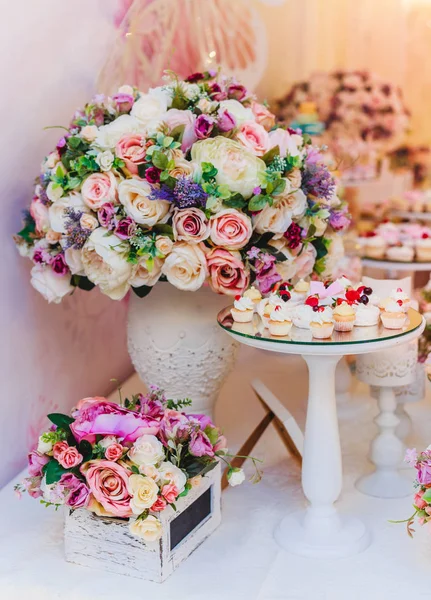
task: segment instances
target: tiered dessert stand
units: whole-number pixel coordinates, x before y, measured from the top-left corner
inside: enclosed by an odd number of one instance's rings
[[[328,340],[314,340],[309,331],[293,327],[289,336],[278,338],[271,336],[258,315],[254,315],[252,323],[244,324],[235,323],[230,314],[230,309],[226,308],[218,314],[218,323],[227,333],[240,342],[259,349],[290,354],[300,354],[307,363],[309,372],[309,393],[304,445],[302,479],[304,493],[310,503],[306,511],[287,515],[276,530],[275,537],[282,547],[296,554],[319,557],[344,557],[364,550],[370,544],[370,535],[360,519],[341,516],[334,506],[342,490],[342,461],[336,403],[335,386],[335,369],[342,357],[347,355],[368,354],[395,347],[417,339],[425,328],[425,322],[422,316],[414,310],[409,311],[409,324],[402,330],[388,330],[379,325],[375,327],[355,327],[352,332],[336,333]]]

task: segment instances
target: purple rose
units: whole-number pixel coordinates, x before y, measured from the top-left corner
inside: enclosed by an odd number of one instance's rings
[[[50,263],[51,267],[54,272],[55,273],[62,276],[66,275],[69,271],[69,269],[65,261],[64,255],[63,253],[59,253],[53,257],[50,261]]]
[[[42,455],[35,451],[33,451],[28,454],[28,472],[31,477],[38,477],[42,476],[42,468],[50,459],[47,455]]]
[[[247,91],[245,87],[243,85],[239,84],[231,84],[228,88],[228,96],[239,101],[243,100],[247,95]]]
[[[214,118],[204,114],[202,114],[197,117],[194,128],[195,129],[195,133],[198,139],[204,139],[209,137],[214,127],[215,122]]]
[[[417,477],[418,481],[421,485],[431,485],[431,461],[423,461],[418,468],[418,473]]]
[[[170,439],[176,439],[179,441],[184,441],[189,438],[190,430],[190,423],[186,415],[175,410],[168,409],[164,411],[164,415],[160,423],[160,437],[165,446]]]
[[[98,219],[100,224],[104,227],[108,229],[113,229],[113,218],[115,214],[115,208],[112,203],[106,202],[108,203],[103,204],[101,208],[98,211]]]
[[[133,236],[136,230],[136,224],[131,217],[127,217],[121,220],[120,220],[114,232],[116,236],[123,240],[128,239]]]
[[[160,182],[160,171],[158,168],[154,167],[149,167],[145,172],[145,178],[149,184],[156,184]]]
[[[74,508],[83,508],[88,504],[90,491],[86,484],[71,473],[65,473],[60,479],[59,483],[63,488],[66,493],[65,498],[66,504]]]
[[[209,85],[209,91],[208,91],[210,98],[218,102],[225,100],[227,98],[227,94],[221,87],[218,82],[213,82],[213,83]]]
[[[270,292],[275,284],[282,280],[282,278],[276,270],[275,267],[269,271],[263,274],[264,275],[257,276],[255,282],[257,286],[262,294],[266,294]]]
[[[190,453],[194,456],[200,457],[205,456],[214,457],[214,452],[213,447],[209,439],[206,434],[202,430],[192,431],[191,437],[188,448]]]
[[[45,254],[43,250],[39,249],[37,250],[35,250],[33,254],[33,262],[37,264],[44,263],[45,261]]]
[[[227,110],[224,110],[219,113],[218,118],[217,124],[220,131],[225,132],[231,131],[236,125],[236,121],[233,115]]]
[[[134,99],[131,95],[123,93],[118,93],[113,96],[113,100],[115,101],[116,105],[118,111],[125,113],[130,111],[134,103]]]
[[[336,231],[340,231],[344,230],[348,228],[351,222],[351,220],[346,208],[340,211],[331,211],[329,222],[330,226]]]

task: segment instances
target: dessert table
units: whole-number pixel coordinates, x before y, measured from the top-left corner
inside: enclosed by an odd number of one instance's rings
[[[391,210],[390,213],[391,217],[395,217],[407,220],[416,221],[431,222],[431,213],[425,212],[417,212],[405,210]]]
[[[426,272],[431,271],[431,262],[411,262],[391,261],[383,259],[364,258],[361,259],[364,267],[379,269],[383,269],[389,272]]]
[[[293,327],[287,337],[272,337],[259,316],[255,314],[251,323],[235,323],[228,307],[218,314],[218,323],[227,333],[241,343],[266,351],[301,355],[307,364],[309,373],[309,396],[305,432],[302,477],[303,491],[310,504],[306,510],[285,516],[275,533],[276,540],[285,549],[294,553],[311,557],[344,557],[363,551],[370,544],[370,535],[363,523],[357,518],[341,516],[334,506],[342,491],[342,461],[335,392],[335,369],[342,356],[371,353],[395,347],[419,338],[425,326],[425,319],[418,313],[410,308],[408,324],[401,330],[387,330],[380,324],[374,327],[356,327],[350,332],[334,332],[331,338],[324,340],[313,339],[310,331]]]

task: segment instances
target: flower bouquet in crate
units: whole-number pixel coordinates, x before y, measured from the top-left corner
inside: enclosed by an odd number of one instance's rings
[[[53,426],[40,436],[37,449],[29,453],[29,477],[16,487],[18,493],[25,490],[46,505],[65,506],[71,509],[66,522],[66,557],[73,562],[115,570],[119,572],[161,581],[220,523],[220,460],[228,466],[227,479],[233,487],[243,482],[245,476],[242,469],[232,467],[224,436],[207,415],[184,414],[180,409],[191,404],[190,400],[175,401],[167,399],[160,388],[153,387],[148,395],[137,394],[120,405],[101,397],[83,398],[72,411],[71,416],[56,413],[48,415]],[[116,544],[130,546],[130,551],[123,549],[118,562],[111,556]],[[252,458],[256,471],[252,481],[260,480],[257,459]],[[140,573],[145,566],[146,574]]]

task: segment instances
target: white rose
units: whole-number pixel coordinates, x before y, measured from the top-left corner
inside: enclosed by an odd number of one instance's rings
[[[154,542],[158,540],[162,535],[162,527],[161,523],[157,518],[150,514],[147,518],[143,519],[130,519],[129,524],[129,529],[132,534],[142,538],[147,542]]]
[[[311,219],[311,223],[315,226],[316,230],[314,235],[317,237],[323,236],[327,228],[327,222],[322,219],[318,217],[312,217]]]
[[[244,107],[239,101],[232,99],[220,101],[220,106],[219,111],[227,110],[235,119],[237,127],[246,121],[255,120],[255,118],[252,109]]]
[[[160,479],[160,475],[157,469],[157,468],[152,465],[140,465],[139,468],[140,473],[152,479],[157,483]]]
[[[128,453],[128,455],[133,462],[139,466],[142,465],[155,465],[163,460],[165,456],[163,444],[158,440],[156,436],[146,434],[137,439]]]
[[[81,129],[80,134],[83,139],[88,142],[93,142],[96,138],[98,134],[98,130],[97,126],[93,125],[89,125],[85,126]]]
[[[106,450],[111,444],[118,443],[118,440],[116,436],[110,435],[105,437],[97,443],[97,444]]]
[[[184,94],[187,99],[191,99],[192,100],[199,96],[199,95],[201,91],[199,85],[185,82],[182,85],[182,89]]]
[[[127,133],[135,133],[142,129],[139,122],[131,115],[122,115],[110,123],[99,127],[97,136],[94,142],[95,145],[101,148],[108,149],[114,148],[120,139]]]
[[[233,487],[242,484],[245,479],[245,475],[243,469],[238,468],[234,468],[229,472],[228,476],[228,480],[229,484]]]
[[[109,149],[101,152],[96,156],[95,160],[98,165],[102,171],[107,172],[111,170],[115,157],[113,153]]]
[[[184,242],[178,242],[174,244],[173,249],[166,259],[162,268],[162,272],[170,283],[180,290],[189,291],[195,291],[202,286],[208,274],[207,270],[205,254],[198,245]]]
[[[171,102],[171,98],[170,95],[159,88],[153,88],[155,89],[150,89],[148,94],[142,94],[132,107],[131,114],[139,123],[143,127],[147,129],[148,131],[153,132],[161,122]]]
[[[73,192],[70,195],[62,197],[49,207],[48,212],[51,230],[64,234],[66,233],[65,222],[68,219],[67,210],[71,208],[80,211],[87,212],[88,210],[83,201],[82,197],[79,193]]]
[[[69,268],[72,274],[80,275],[84,275],[83,265],[81,255],[81,250],[74,248],[67,248],[64,252],[65,261]]]
[[[48,199],[52,202],[56,202],[62,196],[64,189],[60,186],[58,186],[52,182],[50,182],[47,187],[46,192]]]
[[[46,158],[42,165],[42,170],[44,171],[48,170],[52,170],[60,160],[60,157],[58,151],[54,151],[49,154]]]
[[[120,87],[119,86],[118,93],[120,94],[124,94],[132,96],[134,95],[134,91],[132,86],[128,85],[124,85]]]
[[[166,481],[175,485],[180,495],[184,491],[187,480],[187,478],[183,471],[171,463],[169,462],[163,462],[158,469],[161,480]]]
[[[171,203],[164,200],[151,200],[150,196],[152,189],[149,183],[145,180],[133,179],[122,180],[118,187],[119,200],[125,208],[127,215],[131,217],[137,223],[151,227],[158,223],[163,223],[168,220],[171,207]]]
[[[37,451],[37,452],[41,454],[45,454],[51,451],[53,446],[52,442],[47,442],[42,439],[41,435],[38,440]]]
[[[194,144],[191,151],[192,161],[200,165],[204,162],[212,163],[218,170],[216,177],[217,183],[221,185],[227,185],[230,191],[234,193],[237,192],[243,195],[246,199],[251,197],[253,193],[253,189],[259,185],[264,175],[266,169],[266,165],[262,160],[246,149],[239,143],[235,141],[224,137],[220,136],[203,140]]]
[[[217,102],[213,102],[206,98],[201,98],[197,104],[196,106],[204,113],[209,113],[213,112],[215,108],[216,108],[218,103]]]
[[[162,271],[163,259],[156,257],[153,262],[152,268],[148,269],[147,263],[148,257],[143,256],[135,267],[134,267],[132,276],[129,281],[131,286],[137,288],[144,286],[153,287],[160,278]]]
[[[159,490],[158,486],[153,479],[139,474],[133,474],[129,477],[127,486],[132,498],[130,502],[130,507],[134,515],[140,515],[145,510],[150,508],[157,499]]]
[[[31,285],[50,303],[54,303],[58,304],[64,296],[72,292],[74,288],[70,283],[70,274],[62,275],[56,274],[50,267],[37,264],[31,269]]]
[[[85,274],[94,284],[99,286],[102,292],[112,299],[117,300],[121,300],[127,293],[130,287],[129,280],[132,274],[132,265],[126,260],[124,248],[126,244],[114,235],[109,233],[107,229],[100,227],[93,231],[82,249],[82,260]]]

